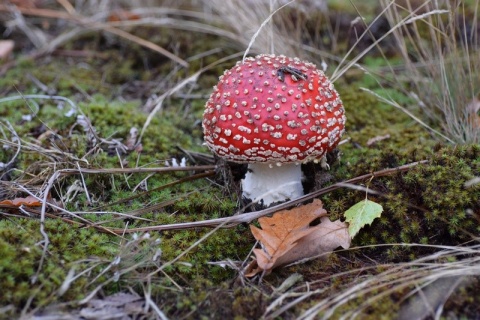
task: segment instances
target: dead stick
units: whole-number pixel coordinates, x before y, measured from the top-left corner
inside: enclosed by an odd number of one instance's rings
[[[394,168],[386,169],[356,177],[342,182],[337,183],[308,194],[296,199],[273,207],[258,211],[241,214],[241,211],[237,212],[234,216],[194,222],[172,224],[128,229],[123,229],[115,228],[109,229],[109,231],[118,234],[122,234],[140,232],[158,231],[183,229],[203,227],[215,227],[230,228],[242,223],[249,223],[254,220],[269,214],[271,214],[284,209],[287,209],[295,205],[314,198],[337,189],[344,187],[346,183],[357,183],[371,178],[386,176],[401,172],[407,171],[412,168],[420,164],[428,163],[428,160],[423,160],[421,161],[412,163]]]
[[[80,173],[85,174],[113,174],[136,173],[156,173],[165,172],[188,171],[200,171],[215,170],[217,167],[214,165],[203,165],[201,166],[196,166],[174,167],[166,167],[144,168],[123,168],[101,169],[91,169],[87,168],[73,169],[62,169],[57,171],[60,176],[78,174]]]

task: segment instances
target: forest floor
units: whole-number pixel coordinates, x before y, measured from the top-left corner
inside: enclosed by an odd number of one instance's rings
[[[254,9],[239,8],[238,1],[192,1],[121,4],[98,1],[16,1],[0,5],[0,30],[5,38],[0,45],[0,317],[47,319],[305,319],[322,318],[430,319],[477,319],[480,312],[479,277],[480,271],[480,161],[479,130],[480,66],[478,0],[436,8],[428,1],[399,2],[382,7],[371,2],[327,1],[293,3],[279,10],[263,29],[258,29],[273,9],[260,0]],[[204,145],[202,119],[206,102],[221,73],[241,58],[257,30],[261,30],[248,55],[263,53],[285,54],[312,61],[332,79],[344,105],[347,122],[342,144],[328,156],[329,170],[316,163],[303,164],[305,199],[289,202],[264,214],[310,203],[312,199],[321,199],[330,219],[345,221],[344,212],[366,197],[384,207],[381,216],[360,230],[348,249],[340,249],[325,257],[274,269],[270,274],[245,277],[245,267],[252,259],[252,249],[259,247],[249,225],[259,226],[257,220],[226,224],[224,219],[249,211],[262,213],[258,207],[246,208],[241,198],[240,180],[247,166],[218,160]]]

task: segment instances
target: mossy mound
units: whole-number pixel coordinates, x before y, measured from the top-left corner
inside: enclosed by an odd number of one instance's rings
[[[360,245],[372,245],[386,243],[415,243],[435,245],[460,245],[469,241],[480,232],[480,226],[475,212],[480,211],[480,188],[477,184],[467,188],[466,183],[480,174],[480,149],[478,145],[442,147],[432,151],[427,163],[416,165],[406,172],[395,173],[390,177],[381,177],[372,179],[368,186],[379,192],[381,196],[369,196],[369,198],[382,204],[385,210],[381,217],[370,226],[365,228],[354,242]],[[402,163],[402,153],[391,150],[385,150],[380,156],[371,158],[368,164],[359,165],[358,170],[365,166],[364,170],[372,172],[387,168],[394,168]],[[410,258],[418,257],[430,250],[417,248],[411,249],[396,247],[379,250],[388,256],[387,261],[402,259],[404,251],[413,254]]]
[[[46,220],[45,225],[45,230],[49,236],[50,243],[40,273],[37,274],[42,255],[43,238],[39,231],[41,223],[36,219],[23,218],[14,220],[8,219],[0,219],[0,250],[2,258],[0,262],[0,281],[2,289],[2,304],[7,305],[11,304],[20,310],[23,308],[40,307],[59,300],[57,294],[73,263],[84,260],[85,264],[89,258],[100,257],[106,260],[113,258],[115,249],[110,245],[108,236],[89,229],[73,229],[67,224],[60,220]],[[73,301],[81,299],[87,293],[84,288],[88,285],[89,277],[81,277],[60,299],[64,301]],[[93,271],[98,273],[100,268],[95,268]]]

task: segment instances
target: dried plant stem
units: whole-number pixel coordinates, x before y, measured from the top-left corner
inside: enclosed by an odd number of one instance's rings
[[[45,260],[49,243],[49,238],[47,233],[45,230],[45,218],[47,215],[46,211],[47,205],[63,211],[63,209],[48,203],[47,198],[54,183],[62,176],[74,174],[103,173],[110,171],[110,173],[153,172],[189,171],[194,170],[210,170],[215,168],[215,166],[191,166],[189,167],[161,168],[144,168],[122,169],[113,169],[113,171],[105,169],[67,169],[55,171],[48,180],[44,188],[42,197],[37,197],[31,193],[25,188],[23,188],[26,192],[35,197],[41,202],[40,217],[40,232],[43,237],[43,251],[35,274],[31,281],[33,285],[36,282],[41,271]],[[119,235],[126,233],[124,229],[112,231],[109,229],[98,225],[93,226],[101,232],[109,233]],[[75,215],[76,218],[79,218],[84,221],[87,225],[91,225],[89,222]],[[71,223],[77,223],[75,222],[71,221]],[[69,214],[73,214],[70,211]]]
[[[32,278],[32,284],[34,284],[38,278],[39,275],[43,267],[43,264],[45,260],[49,243],[49,239],[48,235],[45,230],[45,219],[47,202],[47,198],[49,193],[47,190],[50,190],[57,179],[59,175],[55,172],[49,179],[46,186],[46,190],[43,195],[41,211],[40,216],[40,232],[44,238],[43,243],[43,248],[42,253],[37,270],[35,274]]]
[[[151,122],[155,114],[161,110],[163,105],[163,101],[168,97],[174,94],[184,87],[190,83],[194,83],[203,72],[221,63],[229,60],[239,55],[238,53],[237,53],[218,60],[211,64],[201,69],[185,79],[175,86],[156,99],[153,103],[154,107],[153,109],[149,114],[143,126],[138,139],[137,144],[141,141],[144,133]]]
[[[242,60],[246,60],[245,59],[249,52],[257,37],[262,29],[272,18],[277,12],[294,2],[296,0],[291,0],[274,11],[270,13],[268,17],[264,20],[258,29],[252,37],[249,44],[248,45],[243,56]],[[270,8],[272,7],[271,5]],[[270,52],[273,53],[275,52]]]
[[[201,171],[214,170],[218,167],[214,165],[204,165],[202,166],[196,166],[174,167],[165,167],[143,168],[123,168],[101,169],[90,169],[86,168],[74,169],[66,169],[58,170],[59,176],[66,176],[76,174],[113,174],[136,173],[159,173],[166,172],[189,171]]]
[[[230,228],[242,223],[249,223],[254,220],[259,218],[293,206],[312,199],[324,194],[343,187],[347,184],[357,183],[364,180],[378,177],[391,175],[400,172],[406,171],[418,165],[427,163],[429,161],[425,160],[408,164],[395,168],[387,169],[364,175],[347,180],[313,192],[299,198],[273,207],[258,211],[241,214],[241,210],[237,212],[234,216],[201,221],[154,226],[128,229],[127,230],[118,228],[108,228],[109,231],[119,235],[127,233],[144,232],[168,230],[178,230],[202,227],[215,227]]]
[[[170,230],[182,230],[192,228],[204,227],[213,228],[231,228],[241,223],[249,223],[256,219],[276,212],[315,198],[323,194],[328,193],[340,188],[349,187],[353,184],[373,178],[391,175],[400,172],[407,171],[418,165],[428,163],[427,159],[422,161],[415,162],[394,168],[386,169],[356,177],[348,180],[337,183],[308,194],[299,198],[273,207],[258,211],[246,213],[242,213],[244,209],[240,210],[230,217],[191,222],[128,229],[120,228],[110,228],[101,226],[99,223],[94,224],[76,215],[82,222],[74,221],[66,218],[62,218],[65,222],[81,226],[92,227],[101,232],[118,235],[122,236],[126,234]],[[47,205],[71,215],[72,213],[47,202],[47,195],[53,184],[53,182],[63,175],[83,173],[110,173],[139,172],[137,170],[142,168],[134,169],[83,169],[79,170],[75,169],[68,169],[56,171],[49,180],[45,189],[43,199],[38,198],[42,203],[40,214],[42,222],[46,216],[57,218],[59,216],[51,215],[45,212]],[[145,169],[153,169],[167,171],[161,169],[170,169],[169,172],[176,169],[183,170],[200,170],[200,168],[205,168],[210,169],[216,166],[192,166],[194,167],[174,168],[143,168]],[[134,197],[142,196],[146,193],[143,193]],[[211,171],[204,174],[213,174]],[[35,197],[36,196],[30,193],[29,194]],[[46,238],[48,242],[48,235]],[[142,170],[140,172],[146,172]]]
[[[89,29],[99,29],[105,31],[136,43],[142,46],[157,52],[165,56],[179,64],[185,67],[189,66],[188,62],[159,46],[151,42],[109,25],[109,24],[97,22],[77,14],[73,14],[56,10],[27,7],[16,7],[14,8],[22,14],[48,18],[61,19],[72,21],[84,26]],[[11,12],[12,8],[6,5],[0,5],[0,12]],[[49,45],[46,50],[48,51],[54,50]]]
[[[7,121],[5,121],[5,125],[10,132],[13,136],[12,143],[16,142],[17,146],[17,149],[14,155],[10,160],[10,161],[5,164],[0,162],[0,172],[4,170],[5,169],[7,169],[13,164],[20,153],[22,147],[21,142],[21,140],[12,125]]]

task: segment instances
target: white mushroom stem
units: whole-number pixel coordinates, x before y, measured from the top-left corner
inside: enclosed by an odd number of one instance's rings
[[[263,205],[268,206],[272,203],[295,199],[303,195],[302,176],[301,165],[293,163],[285,163],[280,166],[275,164],[261,163],[253,163],[248,165],[248,171],[242,183],[242,196],[255,202],[261,202],[263,199]]]

